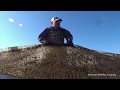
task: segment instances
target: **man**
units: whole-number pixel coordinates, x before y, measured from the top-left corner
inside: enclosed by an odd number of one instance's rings
[[[73,37],[69,31],[65,29],[60,27],[60,24],[62,21],[63,20],[57,17],[53,17],[51,20],[51,22],[52,26],[48,28],[47,28],[39,35],[38,39],[42,44],[47,45],[65,45],[64,42],[64,38],[65,38],[67,42],[66,45],[70,46],[74,46],[72,40],[73,42]]]

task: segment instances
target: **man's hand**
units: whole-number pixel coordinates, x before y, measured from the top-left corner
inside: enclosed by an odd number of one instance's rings
[[[43,44],[49,44],[48,40],[39,38],[38,40]]]
[[[67,41],[67,45],[70,46],[74,46],[74,45],[71,39],[68,39]]]
[[[42,40],[41,43],[44,44],[48,44],[50,43],[46,40]]]
[[[67,45],[70,46],[74,46],[72,42],[67,42]]]

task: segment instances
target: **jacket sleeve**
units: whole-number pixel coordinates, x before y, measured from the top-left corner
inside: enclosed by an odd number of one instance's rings
[[[73,37],[71,33],[67,30],[65,30],[65,34],[64,34],[67,41],[67,44],[73,46]]]
[[[48,37],[48,28],[47,28],[38,36],[38,40],[42,43],[44,44],[47,43],[48,39],[47,41]]]

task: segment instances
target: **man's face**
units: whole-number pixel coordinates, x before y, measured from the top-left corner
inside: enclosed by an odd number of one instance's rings
[[[53,21],[52,24],[52,26],[57,27],[61,26],[60,25],[60,21]]]

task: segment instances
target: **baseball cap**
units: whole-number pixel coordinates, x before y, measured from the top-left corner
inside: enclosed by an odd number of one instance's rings
[[[56,21],[61,21],[63,20],[57,17],[53,17],[51,20],[51,22]]]

